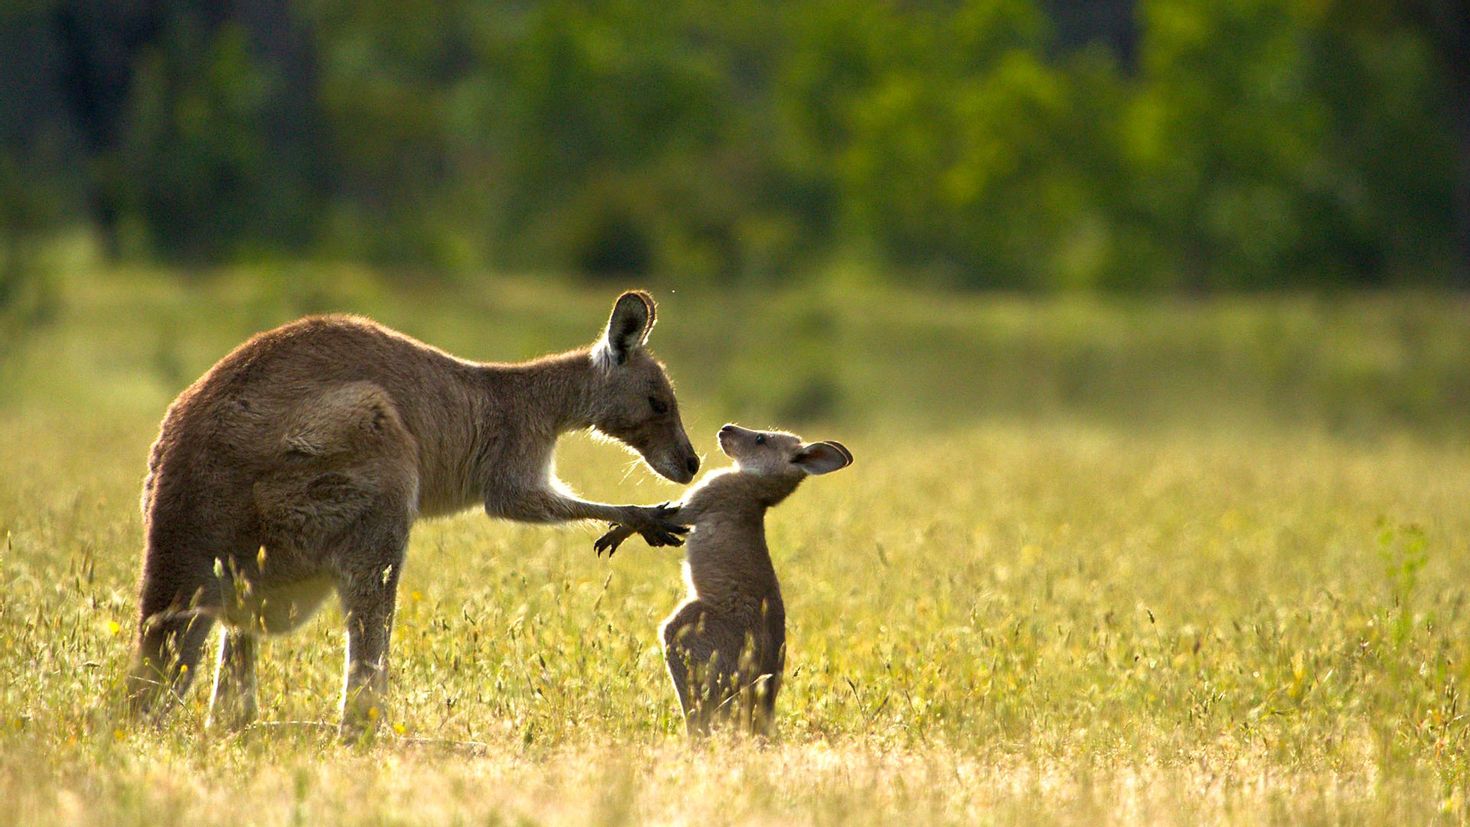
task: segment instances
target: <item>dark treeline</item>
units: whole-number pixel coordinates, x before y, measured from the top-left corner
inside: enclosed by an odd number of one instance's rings
[[[0,254],[13,260],[28,241],[85,226],[116,256],[199,262],[301,254],[434,269],[485,267],[750,279],[828,271],[841,262],[966,286],[1218,288],[1350,284],[1465,283],[1470,240],[1470,18],[1459,0],[1384,3],[1373,0],[1170,0],[919,2],[473,2],[466,0],[11,0],[0,16]]]

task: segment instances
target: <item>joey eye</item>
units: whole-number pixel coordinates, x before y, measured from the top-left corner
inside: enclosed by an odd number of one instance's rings
[[[764,434],[757,434],[754,441],[757,445],[764,445],[766,442],[766,438]]]
[[[668,404],[656,397],[648,397],[649,404],[654,413],[659,415],[666,414],[669,409]]]

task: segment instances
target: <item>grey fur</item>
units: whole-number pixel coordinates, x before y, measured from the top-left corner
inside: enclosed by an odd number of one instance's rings
[[[738,729],[767,736],[772,731],[775,701],[782,682],[786,652],[785,607],[764,534],[765,512],[788,497],[807,476],[835,471],[852,463],[852,454],[838,442],[803,444],[798,436],[782,432],[758,432],[726,424],[719,433],[720,446],[737,464],[711,473],[692,489],[670,518],[693,525],[686,547],[685,575],[689,596],[659,627],[667,665],[690,735],[706,734],[717,722],[732,722]],[[595,543],[598,552],[613,551],[634,532],[617,525]]]
[[[172,403],[152,450],[142,500],[146,533],[136,654],[126,682],[131,712],[159,716],[187,687],[198,669],[201,650],[215,619],[226,626],[211,705],[211,722],[239,726],[255,716],[255,636],[295,629],[335,590],[349,618],[341,725],[349,737],[373,727],[382,713],[395,594],[411,526],[418,517],[450,514],[478,504],[492,517],[542,523],[597,519],[623,523],[655,544],[678,544],[682,527],[667,519],[666,508],[584,502],[556,481],[550,468],[555,442],[568,431],[595,427],[638,451],[655,471],[677,482],[690,481],[698,467],[664,369],[643,347],[656,313],[647,293],[631,292],[620,296],[601,340],[592,346],[520,364],[467,362],[360,317],[312,317],[257,335],[220,361]]]

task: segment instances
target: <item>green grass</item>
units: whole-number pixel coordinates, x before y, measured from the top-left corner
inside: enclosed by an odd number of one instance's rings
[[[1470,749],[1459,684],[1470,678],[1470,329],[1465,298],[1443,295],[1244,298],[1186,301],[753,291],[731,296],[665,290],[653,342],[678,382],[692,438],[715,467],[713,431],[729,417],[845,441],[858,458],[851,470],[812,481],[772,515],[768,530],[788,602],[791,647],[776,744],[686,744],[658,651],[656,625],[681,598],[678,553],[630,543],[610,562],[592,556],[593,527],[526,528],[470,514],[417,527],[400,597],[389,726],[369,747],[341,747],[331,735],[341,668],[340,615],[334,610],[262,649],[262,725],[234,737],[203,732],[203,687],[163,730],[127,728],[115,713],[133,620],[140,534],[137,499],[148,444],[169,398],[245,335],[312,310],[362,311],[467,357],[516,359],[591,339],[617,290],[506,278],[428,289],[337,270],[308,282],[298,273],[226,272],[198,282],[151,272],[93,274],[63,284],[61,313],[0,361],[0,821],[26,823],[814,822],[1097,823],[1412,823],[1465,821]],[[588,496],[654,503],[678,495],[611,447],[576,438],[558,456],[563,475]]]

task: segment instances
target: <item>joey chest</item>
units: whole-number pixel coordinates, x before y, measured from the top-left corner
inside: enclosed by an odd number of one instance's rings
[[[757,521],[722,519],[717,515],[705,515],[695,522],[686,544],[685,577],[691,597],[732,612],[764,614],[779,609],[781,605],[780,587],[765,541],[763,526]]]

